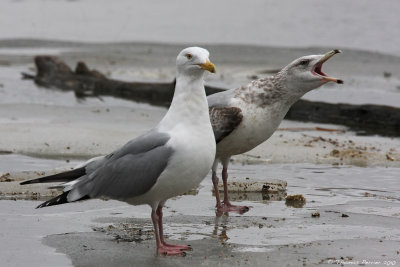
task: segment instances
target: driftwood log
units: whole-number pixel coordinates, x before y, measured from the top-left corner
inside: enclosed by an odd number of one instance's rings
[[[33,79],[37,85],[49,88],[57,88],[63,90],[74,91],[77,97],[102,96],[112,96],[147,103],[158,106],[163,106],[168,107],[172,99],[175,85],[175,81],[168,83],[159,83],[127,82],[109,79],[101,73],[95,70],[91,70],[82,62],[78,62],[74,71],[62,61],[58,58],[53,56],[35,56],[35,62],[37,69],[37,75],[23,73],[23,77],[27,79]],[[345,125],[361,134],[377,134],[385,136],[397,137],[400,136],[400,109],[388,106],[376,105],[333,104],[321,102],[316,102],[300,100],[292,106],[285,118],[291,120],[306,121]],[[206,94],[208,95],[223,91],[226,89],[206,86]]]
[[[313,102],[304,100],[300,100],[293,105],[287,114],[285,118],[290,120],[305,121],[344,125],[355,131],[360,135],[372,135],[376,134],[384,136],[395,137],[400,137],[400,108],[378,105],[367,104],[363,105],[341,104],[335,104],[320,102]]]
[[[22,73],[24,79],[33,79],[37,85],[48,88],[56,88],[68,91],[74,91],[76,96],[79,98],[94,96],[95,97],[108,96],[112,96],[125,99],[148,103],[157,106],[163,106],[168,107],[172,101],[175,85],[175,81],[168,83],[159,83],[125,82],[108,78],[97,70],[90,70],[84,62],[78,62],[74,72],[71,68],[58,58],[53,56],[35,56],[35,63],[37,70],[37,74],[33,75]],[[210,87],[208,86],[206,90],[207,95],[223,91],[223,89]]]

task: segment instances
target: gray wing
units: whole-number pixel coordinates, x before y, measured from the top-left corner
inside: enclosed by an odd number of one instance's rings
[[[222,92],[213,94],[208,96],[207,99],[209,108],[210,107],[226,107],[230,106],[231,101],[234,97],[235,91],[235,89],[230,89],[232,90],[227,90]]]
[[[173,149],[166,144],[170,138],[169,134],[159,132],[153,130],[129,142],[121,148],[108,155],[102,159],[94,162],[87,165],[87,175],[82,177],[73,185],[68,197],[69,202],[77,200],[87,196],[93,198],[103,196],[115,199],[125,199],[141,195],[147,192],[156,182],[161,173],[165,170],[173,153]]]
[[[231,133],[233,131],[234,131],[241,122],[243,118],[242,110],[240,108],[231,106],[231,101],[234,96],[235,90],[228,90],[223,92],[214,94],[207,97],[209,108],[209,112],[210,118],[214,133],[215,138],[217,143],[218,143]]]

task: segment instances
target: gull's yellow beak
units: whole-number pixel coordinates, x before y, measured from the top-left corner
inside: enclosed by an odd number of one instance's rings
[[[212,62],[211,63],[208,59],[205,64],[198,64],[201,68],[208,71],[212,73],[215,73],[216,71],[215,66]]]

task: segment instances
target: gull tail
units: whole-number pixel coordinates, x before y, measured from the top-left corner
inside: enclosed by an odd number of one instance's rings
[[[91,197],[87,196],[87,195],[79,199],[72,201],[68,201],[68,195],[70,192],[71,191],[67,191],[62,194],[58,196],[40,204],[40,205],[36,207],[36,209],[50,206],[63,204],[71,202],[75,202],[75,201],[88,199]]]
[[[74,196],[70,196],[70,199],[68,199],[68,196],[71,191],[73,184],[77,182],[76,180],[86,175],[86,167],[85,166],[78,168],[65,172],[60,173],[31,180],[26,181],[19,183],[22,185],[39,183],[60,182],[68,182],[59,186],[55,186],[51,188],[64,188],[66,191],[62,194],[39,205],[35,208],[40,208],[67,203],[90,198],[90,197],[86,195],[72,194]]]
[[[80,168],[74,169],[70,171],[65,172],[39,178],[22,182],[19,184],[22,185],[38,183],[59,182],[65,182],[74,180],[86,174],[86,170],[84,166]]]

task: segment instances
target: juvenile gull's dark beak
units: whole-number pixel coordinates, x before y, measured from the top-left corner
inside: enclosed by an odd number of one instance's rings
[[[323,80],[328,81],[337,82],[335,83],[343,84],[343,80],[331,77],[330,77],[323,72],[322,71],[322,66],[324,62],[325,62],[338,53],[342,53],[342,51],[337,49],[335,49],[325,54],[314,66],[312,70],[312,73],[315,75],[322,76],[323,78]]]

